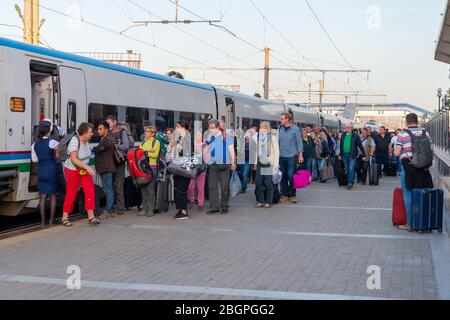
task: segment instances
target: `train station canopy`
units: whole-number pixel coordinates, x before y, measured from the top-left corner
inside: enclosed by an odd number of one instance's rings
[[[450,64],[450,0],[446,0],[446,5],[443,12],[443,17],[442,24],[438,40],[437,41],[435,56],[435,60],[449,64]]]

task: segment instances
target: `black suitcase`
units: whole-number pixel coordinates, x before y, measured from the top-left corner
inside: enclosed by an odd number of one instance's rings
[[[443,204],[444,192],[440,189],[414,189],[412,192],[412,223],[411,227],[413,231],[428,232],[437,229],[440,234],[443,230],[443,210],[444,206]]]
[[[142,198],[140,190],[135,184],[132,177],[130,176],[125,179],[124,186],[124,194],[125,208],[128,210],[134,207],[139,207],[142,203]]]
[[[343,160],[338,160],[336,165],[337,167],[337,177],[339,186],[346,186],[348,185],[347,181],[347,177]]]
[[[385,164],[384,168],[384,172],[386,176],[392,177],[396,177],[397,175],[397,161],[395,160],[390,160]]]
[[[369,185],[379,185],[379,166],[372,161],[371,160],[371,164],[370,164],[368,169],[369,181]]]
[[[171,179],[165,174],[164,173],[156,182],[157,187],[156,194],[156,199],[155,210],[161,213],[164,213],[169,211],[169,207],[170,203],[169,198],[170,188],[171,182],[170,184]]]

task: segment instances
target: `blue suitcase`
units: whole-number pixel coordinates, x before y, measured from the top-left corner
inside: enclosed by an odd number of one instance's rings
[[[411,227],[413,231],[429,232],[433,230],[438,230],[439,233],[442,233],[443,225],[443,198],[444,192],[440,189],[414,189],[412,192],[412,223]]]

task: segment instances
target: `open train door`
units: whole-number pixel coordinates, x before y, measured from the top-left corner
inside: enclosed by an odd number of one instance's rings
[[[83,70],[79,69],[62,66],[59,67],[60,90],[61,94],[60,113],[60,126],[64,129],[66,133],[70,133],[76,130],[79,124],[86,121],[87,103],[86,82]]]

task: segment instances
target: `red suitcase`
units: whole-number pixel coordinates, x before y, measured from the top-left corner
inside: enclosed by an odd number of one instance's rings
[[[396,226],[401,225],[405,225],[407,222],[407,218],[406,209],[404,201],[403,192],[401,188],[397,188],[394,190],[393,201],[392,217],[393,225]]]

